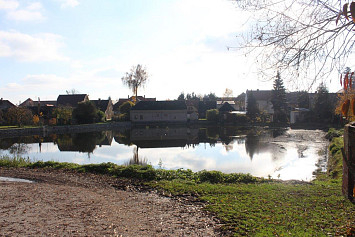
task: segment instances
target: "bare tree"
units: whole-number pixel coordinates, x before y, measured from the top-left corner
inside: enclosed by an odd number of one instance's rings
[[[66,90],[67,95],[72,95],[79,94],[81,93],[77,90],[73,88],[74,89]]]
[[[233,90],[228,88],[226,88],[224,94],[223,92],[223,97],[227,98],[228,97],[232,97],[233,95]]]
[[[146,68],[143,68],[139,63],[137,66],[133,66],[128,74],[128,71],[125,76],[121,78],[123,83],[129,87],[135,95],[136,100],[137,98],[138,93],[138,88],[142,86],[144,86],[148,79],[148,74],[146,70]]]
[[[293,78],[301,76],[307,76],[312,79],[310,86],[312,86],[317,79],[330,73],[336,69],[339,73],[342,71],[354,45],[355,4],[353,1],[349,6],[348,1],[336,0],[264,0],[257,1],[248,0],[235,0],[238,7],[244,10],[252,13],[248,23],[252,24],[252,30],[247,34],[240,34],[238,46],[230,48],[244,49],[246,54],[253,53],[257,54],[257,62],[262,65],[259,68],[261,73],[265,76],[271,79],[277,69],[282,72],[287,70],[287,74]]]

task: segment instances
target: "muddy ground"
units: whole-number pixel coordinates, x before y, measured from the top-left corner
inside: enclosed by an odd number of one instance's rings
[[[202,210],[203,203],[194,202],[185,198],[175,198],[163,196],[152,190],[142,190],[126,181],[102,175],[76,173],[56,170],[26,169],[12,169],[0,168],[0,176],[28,179],[36,182],[31,183],[0,181],[0,236],[220,236],[228,234],[220,232],[221,225],[214,217]]]

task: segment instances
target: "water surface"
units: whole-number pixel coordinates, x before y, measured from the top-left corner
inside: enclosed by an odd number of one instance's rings
[[[320,166],[324,169],[327,157],[327,142],[324,138],[324,132],[319,130],[268,129],[256,128],[247,130],[242,128],[228,127],[193,128],[183,127],[143,127],[130,130],[121,130],[87,133],[52,135],[45,137],[38,136],[0,139],[1,154],[26,156],[34,161],[39,160],[47,161],[72,162],[80,164],[111,162],[118,164],[141,163],[148,163],[155,167],[160,167],[166,169],[174,169],[183,168],[195,171],[206,170],[217,170],[227,173],[249,173],[255,176],[279,178],[285,180],[293,179],[302,180],[312,180],[313,172]]]

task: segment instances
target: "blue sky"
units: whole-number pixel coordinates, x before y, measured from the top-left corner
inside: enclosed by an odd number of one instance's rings
[[[0,0],[0,92],[2,97],[16,104],[28,98],[46,100],[55,100],[59,94],[65,94],[66,90],[75,89],[81,93],[89,94],[90,99],[105,98],[119,99],[132,94],[130,90],[122,84],[121,77],[134,65],[141,64],[145,65],[149,74],[149,80],[145,87],[139,90],[138,94],[163,100],[177,98],[180,92],[205,94],[211,92],[221,96],[226,88],[232,89],[235,97],[247,89],[272,89],[272,81],[264,82],[258,79],[255,66],[251,57],[246,57],[235,51],[228,51],[226,47],[236,45],[237,40],[236,35],[247,30],[248,14],[238,10],[230,0],[108,0],[103,1],[91,0]]]

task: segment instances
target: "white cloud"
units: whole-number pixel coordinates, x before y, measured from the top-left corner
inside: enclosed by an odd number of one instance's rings
[[[31,35],[18,32],[14,31],[0,31],[0,49],[3,49],[5,51],[0,51],[0,57],[13,57],[21,61],[27,61],[31,62],[38,61],[62,61],[69,59],[65,57],[60,53],[60,49],[65,45],[62,42],[62,37],[58,35],[54,34],[43,34]]]
[[[6,12],[6,18],[10,20],[21,21],[39,21],[44,19],[44,17],[42,13],[43,8],[40,2],[36,2],[30,3],[27,7],[21,8],[19,2],[11,0],[0,0],[0,10],[5,10]]]
[[[27,9],[30,10],[34,11],[35,10],[41,10],[43,8],[41,3],[39,2],[33,2],[35,3],[30,3],[32,4],[28,5]]]
[[[0,10],[13,10],[17,8],[18,8],[19,4],[17,1],[13,0],[0,0]]]
[[[27,10],[18,10],[14,11],[11,11],[7,13],[7,18],[11,20],[22,21],[34,21],[43,20],[44,18],[41,12],[37,11]]]
[[[61,8],[75,7],[79,5],[80,4],[78,0],[56,0],[56,1],[61,3]]]

